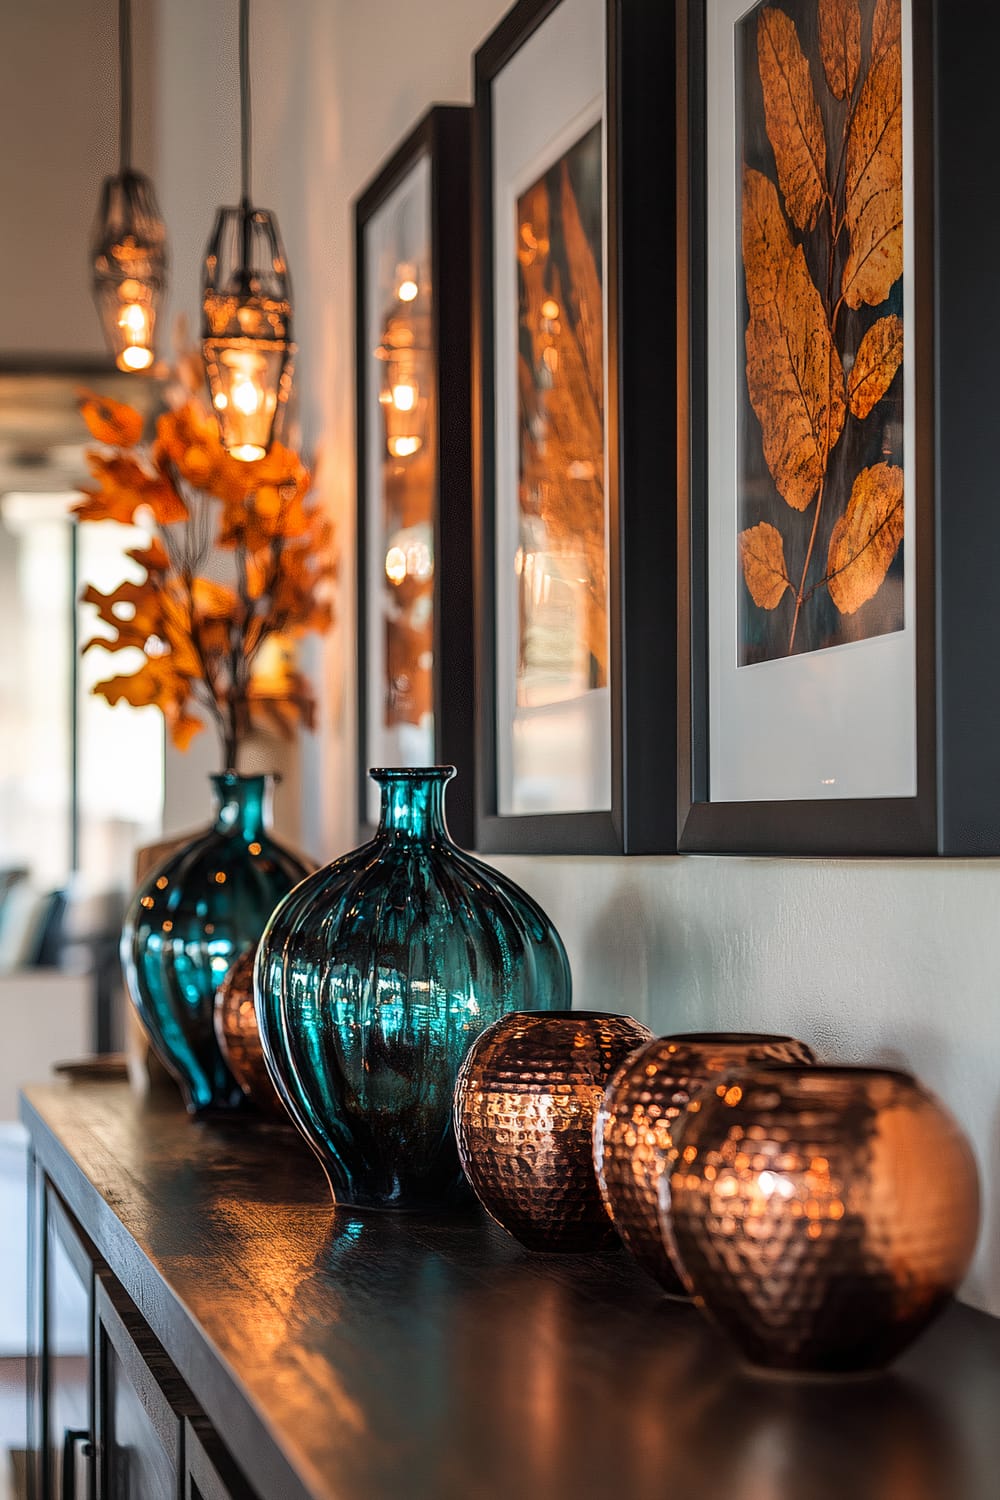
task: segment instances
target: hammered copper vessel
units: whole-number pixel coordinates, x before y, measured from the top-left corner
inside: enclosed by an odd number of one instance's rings
[[[978,1228],[979,1192],[974,1156],[964,1134],[940,1101],[906,1073],[880,1069],[837,1067],[778,1067],[730,1074],[695,1101],[677,1126],[660,1186],[661,1224],[698,1303],[730,1335],[753,1365],[780,1370],[844,1374],[878,1370],[909,1344],[945,1304],[970,1263]]]
[[[517,1013],[499,1019],[472,1045],[459,1073],[455,1096],[455,1126],[461,1163],[481,1203],[497,1222],[529,1249],[549,1251],[592,1251],[614,1245],[615,1233],[597,1187],[592,1158],[592,1123],[609,1075],[628,1054],[651,1036],[647,1028],[630,1017],[582,1011],[553,1011],[545,1013]]]
[[[221,1051],[244,1094],[262,1114],[285,1123],[291,1122],[272,1082],[265,1063],[256,1016],[253,989],[253,973],[256,950],[255,945],[243,952],[229,968],[217,993],[214,1017],[215,1030]]]
[[[671,1144],[671,1127],[693,1097],[722,1073],[759,1061],[810,1064],[814,1055],[808,1045],[788,1036],[751,1033],[688,1033],[654,1039],[623,1062],[612,1075],[594,1121],[594,1157],[599,1188],[621,1238],[645,1270],[672,1296],[686,1296],[684,1285],[665,1248],[659,1222],[658,1184]]]

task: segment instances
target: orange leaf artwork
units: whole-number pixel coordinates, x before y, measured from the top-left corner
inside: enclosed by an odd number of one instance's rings
[[[308,681],[294,669],[294,642],[305,633],[327,629],[333,617],[329,591],[334,570],[329,523],[309,494],[312,479],[297,453],[276,443],[260,462],[240,465],[223,450],[212,415],[193,397],[158,417],[155,441],[143,446],[143,417],[127,406],[84,392],[80,410],[92,435],[104,446],[87,455],[95,484],[73,508],[78,521],[110,520],[144,527],[152,533],[147,544],[126,550],[125,556],[142,575],[105,594],[90,585],[82,595],[105,628],[82,648],[141,652],[139,667],[99,682],[93,690],[110,702],[160,708],[174,745],[185,750],[207,716],[218,729],[225,768],[235,768],[241,742],[254,727],[265,727],[290,737],[299,725],[312,726],[315,706]],[[262,666],[262,649],[280,640],[281,672]]]
[[[762,609],[771,610],[777,607],[790,584],[786,569],[783,540],[778,530],[764,521],[740,535],[741,560],[747,584],[755,603]]]
[[[740,611],[739,660],[743,665],[826,648],[902,630],[904,547],[903,387],[906,376],[903,294],[904,238],[901,0],[786,0],[754,6],[738,23],[737,122],[743,153],[739,230],[744,300],[741,359],[745,380],[738,431]]]
[[[903,477],[901,469],[885,464],[879,464],[863,471],[855,481],[847,510],[834,527],[829,550],[827,585],[837,607],[844,614],[852,614],[879,591],[902,541],[903,533]]]

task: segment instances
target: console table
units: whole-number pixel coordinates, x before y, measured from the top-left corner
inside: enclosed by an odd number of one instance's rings
[[[693,1308],[667,1300],[622,1251],[592,1256],[533,1256],[480,1217],[437,1219],[333,1211],[319,1166],[291,1130],[253,1122],[191,1123],[174,1100],[138,1100],[124,1083],[32,1087],[21,1101],[30,1134],[31,1323],[36,1341],[29,1407],[35,1500],[307,1500],[889,1500],[996,1500],[1000,1492],[1000,1321],[956,1304],[886,1376],[857,1382],[810,1382],[749,1376]]]

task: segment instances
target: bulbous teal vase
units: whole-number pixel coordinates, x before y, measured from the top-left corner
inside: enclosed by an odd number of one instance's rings
[[[506,877],[460,850],[446,834],[443,793],[454,768],[371,771],[381,790],[381,819],[374,839],[308,878],[275,910],[258,951],[255,989],[259,1028],[268,1066],[287,1109],[323,1165],[336,1203],[360,1208],[435,1209],[462,1198],[466,1192],[453,1135],[452,1104],[456,1076],[466,1051],[481,1031],[505,1012],[570,1007],[572,982],[565,950],[555,928],[534,901]]]
[[[234,959],[257,941],[276,905],[311,869],[269,834],[271,778],[226,773],[211,777],[218,807],[214,826],[171,855],[143,880],[127,912],[121,943],[121,956],[128,993],[161,1061],[178,1080],[189,1112],[238,1109],[246,1103],[220,1051],[213,1023],[215,994]]]

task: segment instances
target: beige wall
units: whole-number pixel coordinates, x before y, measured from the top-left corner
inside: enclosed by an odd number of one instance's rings
[[[504,865],[546,905],[567,940],[579,1004],[630,1011],[658,1029],[736,1026],[797,1031],[830,1056],[910,1064],[943,1095],[975,1139],[987,1193],[980,1253],[964,1294],[1000,1315],[1000,869],[995,861],[832,861],[690,857],[682,859],[515,859]],[[254,0],[256,197],[279,214],[295,282],[300,353],[298,386],[303,440],[319,452],[321,482],[338,523],[344,562],[339,599],[340,625],[314,662],[324,701],[322,733],[302,746],[301,841],[328,857],[354,840],[353,459],[351,197],[430,102],[469,99],[471,53],[506,7],[491,0]],[[215,203],[232,200],[236,189],[235,0],[159,0],[156,82],[160,196],[172,235],[174,306],[196,313],[201,255]],[[93,148],[78,125],[49,146],[72,200],[86,198],[86,228],[99,174],[92,163],[86,194],[77,180]],[[204,813],[203,765],[173,758],[169,767],[168,807],[174,825],[196,822]],[[78,16],[69,0],[35,0],[13,16],[19,34],[43,10]],[[89,85],[72,83],[74,107],[98,140],[101,126]],[[74,56],[93,59],[97,43],[75,19],[69,32]],[[94,334],[77,285],[71,310],[81,347]],[[7,260],[0,262],[0,285],[11,286]],[[62,231],[78,233],[81,209]],[[9,219],[0,252],[9,253]],[[51,323],[41,348],[53,348]]]

